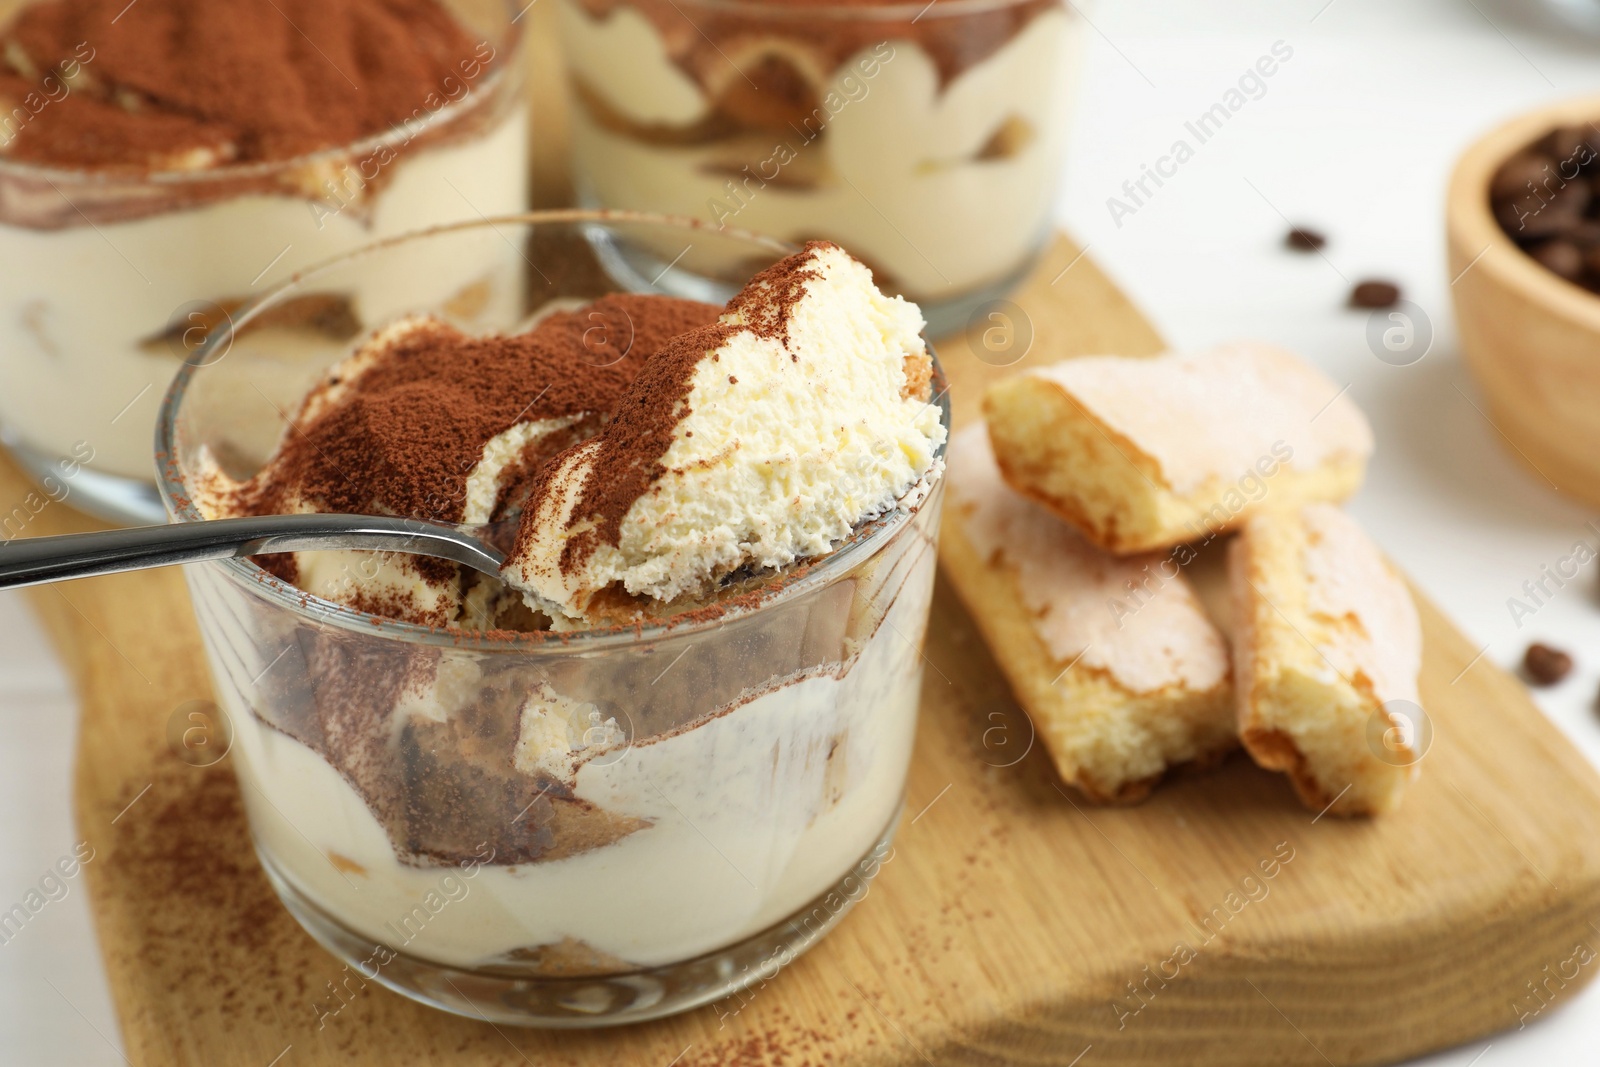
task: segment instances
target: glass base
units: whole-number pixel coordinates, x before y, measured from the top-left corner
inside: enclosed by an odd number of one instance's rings
[[[126,526],[166,524],[167,517],[154,483],[106,473],[83,465],[69,480],[60,475],[60,458],[34,449],[16,440],[11,434],[0,432],[0,440],[17,465],[45,492],[50,485],[65,485],[68,491],[63,502],[82,512],[115,525]]]
[[[898,809],[878,841],[840,880],[791,917],[736,944],[684,962],[622,974],[590,977],[555,978],[522,972],[513,964],[467,970],[394,951],[348,929],[295,888],[257,846],[257,853],[273,887],[289,911],[314,939],[361,975],[415,1001],[468,1018],[508,1025],[569,1029],[605,1027],[647,1021],[705,1006],[771,980],[786,966],[822,938],[866,893],[869,883],[883,863],[902,811]],[[380,966],[374,962],[379,947],[390,961]]]

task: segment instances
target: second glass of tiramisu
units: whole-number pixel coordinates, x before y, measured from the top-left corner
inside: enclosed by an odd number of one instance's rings
[[[0,431],[12,455],[39,483],[43,494],[117,521],[162,520],[149,459],[149,440],[160,397],[172,375],[239,306],[297,270],[390,235],[439,222],[519,211],[527,206],[527,126],[520,94],[518,8],[505,0],[117,0],[41,0],[20,7],[0,29]],[[250,386],[286,404],[293,401],[309,351],[344,343],[405,299],[406,279],[373,275],[348,288],[307,291],[256,328],[294,335],[304,352],[277,346]],[[21,534],[29,516],[16,509],[4,518],[4,538]],[[229,358],[251,358],[241,344]]]
[[[1075,62],[1076,16],[1063,0],[618,0],[558,0],[573,103],[573,166],[580,197],[596,206],[672,212],[796,240],[837,239],[873,268],[880,283],[919,302],[935,335],[963,326],[973,311],[1002,292],[1024,272],[1047,236],[1060,171]]]

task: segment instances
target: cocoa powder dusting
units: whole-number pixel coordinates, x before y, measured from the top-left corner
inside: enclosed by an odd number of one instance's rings
[[[288,511],[297,499],[329,512],[395,514],[448,522],[463,520],[467,482],[489,440],[521,422],[574,416],[599,422],[665,339],[713,320],[721,310],[711,305],[657,296],[616,294],[576,310],[551,314],[525,334],[474,338],[435,320],[393,342],[331,405],[321,401],[322,389],[315,390],[270,465],[247,486],[239,507],[246,514],[264,514]],[[531,473],[555,448],[542,457],[522,453],[514,467]],[[557,435],[556,445],[569,444],[571,435]]]
[[[559,565],[568,572],[581,566],[600,544],[618,544],[623,520],[631,506],[665,471],[661,461],[672,443],[679,424],[692,412],[688,400],[693,377],[702,360],[716,357],[716,350],[739,332],[786,341],[791,311],[804,294],[806,283],[820,276],[810,262],[815,251],[838,246],[813,240],[801,251],[756,274],[727,307],[726,322],[719,322],[672,337],[642,370],[597,440],[593,463],[572,516],[572,524],[592,520],[594,525],[567,540]],[[525,520],[517,538],[519,553],[534,535],[534,523]],[[550,463],[533,491],[536,498],[544,492],[558,463]]]
[[[141,910],[138,915],[141,972],[165,984],[165,992],[186,997],[227,990],[214,1009],[229,1021],[283,1026],[285,1017],[309,1001],[315,978],[286,962],[303,958],[307,938],[276,898],[252,852],[236,776],[224,764],[198,770],[163,752],[149,769],[152,777],[126,787],[117,807],[135,799],[142,785],[149,791],[115,828],[118,833],[99,842],[105,854],[94,863],[115,864],[130,899],[161,903]],[[194,951],[197,928],[206,930],[205,952]],[[240,987],[260,990],[261,996],[238,997]]]
[[[13,158],[65,166],[157,168],[286,159],[371,136],[404,122],[460,90],[463,79],[480,78],[494,56],[493,48],[468,31],[436,0],[142,0],[47,0],[24,9],[2,32],[9,70],[0,83],[7,109],[29,92],[54,86],[48,111],[19,129],[7,153]],[[83,73],[61,97],[61,74]]]
[[[703,0],[578,0],[594,19],[607,19],[623,8],[633,8],[654,24],[675,64],[721,99],[718,103],[741,119],[751,117],[726,107],[729,91],[768,99],[767,113],[807,115],[828,87],[806,74],[812,63],[796,64],[787,57],[798,52],[827,74],[869,50],[884,63],[893,59],[896,45],[912,41],[926,53],[938,72],[941,87],[1001,49],[1039,15],[1063,7],[1061,0],[1017,0],[980,10],[965,9],[946,14],[942,5],[894,4],[879,0],[786,0],[782,3],[708,3]],[[849,8],[860,8],[862,17],[850,17]]]

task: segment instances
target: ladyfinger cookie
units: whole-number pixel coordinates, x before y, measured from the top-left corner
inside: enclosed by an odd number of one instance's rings
[[[1229,573],[1234,605],[1234,666],[1240,739],[1259,765],[1287,773],[1306,806],[1348,816],[1392,811],[1418,770],[1420,710],[1418,687],[1422,643],[1418,613],[1404,582],[1352,518],[1332,505],[1316,504],[1293,509],[1263,512],[1252,517],[1230,547]]]
[[[1236,744],[1227,646],[1171,557],[1116,558],[1096,549],[1065,524],[1013,492],[1001,479],[984,426],[977,424],[956,435],[949,448],[941,556],[945,568],[1065,781],[1098,803],[1129,803],[1142,799],[1172,765],[1217,758]]]
[[[1201,540],[1239,525],[1260,507],[1342,500],[1359,488],[1374,441],[1366,419],[1344,391],[1314,367],[1284,349],[1258,343],[1236,343],[1204,351],[1147,358],[1096,356],[1068,360],[1002,379],[986,392],[984,408],[1000,467],[1011,486],[1077,527],[1096,546],[1121,555]]]

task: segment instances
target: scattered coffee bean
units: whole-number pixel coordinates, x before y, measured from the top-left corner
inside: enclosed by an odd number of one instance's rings
[[[1561,681],[1570,673],[1573,667],[1572,657],[1567,653],[1540,643],[1534,643],[1529,646],[1525,653],[1523,665],[1525,671],[1534,684],[1542,686],[1552,685]]]
[[[1600,294],[1600,122],[1554,128],[1508,159],[1490,181],[1490,206],[1499,225],[1520,248],[1552,273]]]
[[[1398,303],[1401,297],[1401,289],[1393,283],[1380,280],[1366,280],[1357,284],[1352,290],[1349,302],[1351,307],[1367,309],[1379,309],[1391,307]]]
[[[1302,227],[1295,227],[1288,232],[1285,239],[1285,245],[1291,250],[1303,252],[1316,252],[1325,246],[1327,241],[1325,235],[1313,229]]]

